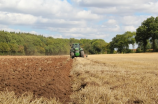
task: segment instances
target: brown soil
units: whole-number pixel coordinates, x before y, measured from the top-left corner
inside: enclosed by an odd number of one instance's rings
[[[69,73],[70,75],[70,70],[72,66],[72,60],[65,56],[59,57],[11,57],[10,59],[8,55],[5,59],[5,57],[0,58],[0,91],[5,91],[6,89],[9,91],[14,91],[17,96],[19,96],[24,93],[27,92],[31,92],[33,93],[35,97],[42,97],[51,98],[55,97],[60,100],[60,101],[65,103],[70,101],[69,95],[70,95],[72,91],[71,87]]]

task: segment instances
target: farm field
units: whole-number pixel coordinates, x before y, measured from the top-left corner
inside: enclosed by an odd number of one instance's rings
[[[33,103],[39,104],[37,103],[43,102],[52,104],[53,102],[56,103],[64,102],[65,103],[70,101],[69,95],[70,95],[72,91],[71,88],[69,75],[71,67],[72,67],[72,59],[69,58],[65,56],[57,57],[58,56],[52,57],[48,56],[50,57],[44,56],[45,57],[39,56],[40,57],[34,56],[24,56],[20,57],[20,56],[16,57],[12,56],[2,56],[0,59],[0,104],[11,104],[24,103],[26,104],[31,103],[35,104]],[[22,96],[20,95],[23,94]]]
[[[116,54],[94,55],[89,55],[88,58],[82,59],[84,58],[78,58],[74,59],[74,66],[75,66],[71,72],[71,75],[73,75],[73,90],[75,91],[71,96],[72,101],[74,101],[74,103],[85,104],[139,104],[157,104],[158,102],[158,53],[141,53],[139,54]]]
[[[25,104],[60,104],[58,103],[66,104],[64,103],[73,104],[158,104],[158,63],[158,53],[140,53],[138,54],[114,54],[94,55],[90,55],[86,58],[79,58],[70,59],[69,56],[24,56],[20,57],[8,56],[2,56],[0,59],[0,104],[21,104],[22,101]],[[13,90],[15,92],[9,92]],[[37,97],[35,100],[35,96]]]

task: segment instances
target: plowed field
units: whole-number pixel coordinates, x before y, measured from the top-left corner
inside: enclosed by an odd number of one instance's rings
[[[70,101],[69,97],[72,91],[71,88],[70,80],[69,76],[70,70],[72,66],[72,60],[65,56],[61,56],[63,57],[1,57],[0,60],[0,91],[5,91],[6,89],[9,91],[14,91],[17,96],[18,96],[26,92],[31,92],[37,97],[42,97],[51,98],[55,97],[61,101],[62,102],[68,102]]]

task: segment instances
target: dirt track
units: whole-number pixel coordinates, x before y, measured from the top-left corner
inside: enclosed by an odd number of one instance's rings
[[[71,67],[72,67],[72,59],[68,59],[70,58],[64,56],[60,57],[7,57],[9,56],[0,58],[0,91],[4,91],[7,87],[8,91],[14,91],[18,96],[24,93],[25,92],[32,92],[35,96],[40,97],[42,96],[48,98],[52,97],[50,98],[56,97],[57,99],[58,97],[61,102],[69,102],[70,100],[69,96],[72,92],[71,88],[69,75]]]

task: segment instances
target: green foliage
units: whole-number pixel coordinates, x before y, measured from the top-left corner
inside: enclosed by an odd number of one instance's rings
[[[24,46],[20,45],[18,47],[18,51],[16,52],[23,54],[24,54]]]
[[[6,52],[10,51],[10,48],[8,44],[6,43],[2,43],[1,41],[0,46],[0,51],[2,52]]]
[[[138,47],[136,50],[136,53],[140,53],[141,51],[140,47],[139,49]]]
[[[10,33],[6,32],[0,31],[0,42],[9,43],[11,41],[11,37]]]
[[[16,53],[18,50],[18,45],[16,44],[9,43],[10,51],[12,53]]]
[[[33,55],[37,52],[36,47],[31,43],[26,44],[24,46],[25,54],[28,55]]]
[[[7,43],[1,42],[0,45],[0,54],[4,55],[3,54],[5,55],[9,53],[10,49],[9,45]]]
[[[102,54],[107,53],[107,47],[105,47],[109,44],[107,43],[102,39],[92,39],[94,40],[86,39],[81,39],[80,42],[82,46],[80,46],[84,49],[85,53],[90,54]]]
[[[147,40],[148,42],[149,38],[152,43],[153,52],[154,51],[156,51],[156,39],[158,39],[158,17],[154,18],[155,17],[151,17],[149,18],[148,18],[144,21],[143,21],[141,26],[138,27],[136,33],[136,38],[135,36],[136,41],[138,44],[141,43],[143,44],[143,51],[145,52],[147,48],[148,43]]]
[[[114,49],[117,50],[118,53],[129,53],[130,52],[129,49],[129,44],[132,44],[134,48],[135,38],[136,33],[134,32],[130,32],[128,31],[126,32],[125,33],[120,35],[115,35],[117,36],[113,38],[111,42],[107,45],[108,49],[108,53],[114,53]]]
[[[70,44],[75,43],[80,43],[82,48],[84,48],[85,53],[88,54],[95,54],[106,53],[107,49],[107,44],[104,40],[100,39],[92,39],[94,40],[86,39],[76,39],[72,38],[68,39],[62,39],[58,38],[56,39],[52,37],[45,37],[41,35],[36,35],[28,33],[22,33],[8,32],[0,31],[0,54],[3,55],[41,55],[57,55],[66,54],[70,54]]]
[[[104,53],[105,52],[105,48],[106,44],[104,40],[100,39],[97,39],[92,41],[92,46],[94,53],[101,54],[99,53]]]
[[[75,43],[79,43],[81,41],[79,40],[74,38],[70,38],[70,44]]]

